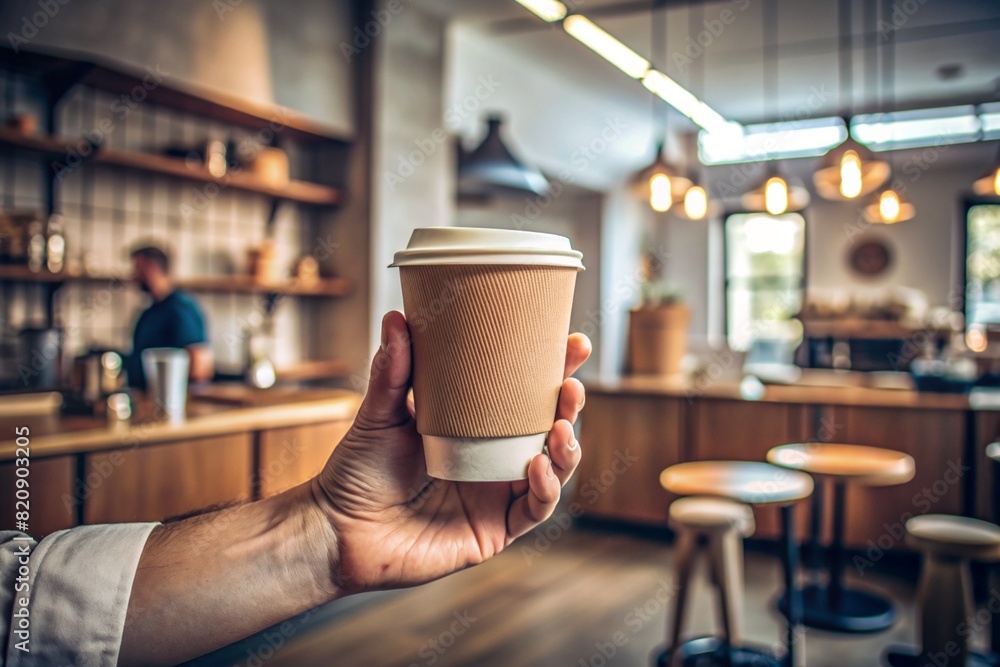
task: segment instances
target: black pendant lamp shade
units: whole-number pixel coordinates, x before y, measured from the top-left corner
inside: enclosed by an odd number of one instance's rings
[[[488,127],[487,133],[481,144],[468,154],[460,154],[457,189],[460,196],[481,196],[504,195],[512,196],[535,195],[545,195],[549,189],[549,183],[537,168],[524,164],[513,155],[502,140],[500,133],[502,118],[496,115],[492,115],[487,118]]]

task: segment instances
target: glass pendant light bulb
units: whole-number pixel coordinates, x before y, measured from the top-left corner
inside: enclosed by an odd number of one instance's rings
[[[672,204],[672,188],[670,178],[665,174],[660,173],[652,176],[649,183],[650,193],[650,204],[653,209],[658,212],[665,212],[669,210]]]
[[[893,223],[898,222],[901,208],[899,196],[895,191],[890,189],[881,194],[879,200],[879,214],[883,221],[887,223]]]
[[[995,195],[1000,196],[1000,167],[998,167],[994,175],[993,185],[994,193]]]
[[[840,171],[841,182],[840,185],[840,193],[847,198],[855,198],[861,194],[862,186],[862,167],[860,158],[857,152],[848,149],[844,154],[841,160]]]
[[[706,190],[699,186],[693,186],[686,191],[684,201],[684,209],[686,217],[693,220],[698,220],[706,217],[708,206],[708,200]]]
[[[787,184],[781,177],[775,176],[768,179],[765,186],[765,207],[768,213],[775,215],[779,215],[787,211],[789,200],[789,194]]]

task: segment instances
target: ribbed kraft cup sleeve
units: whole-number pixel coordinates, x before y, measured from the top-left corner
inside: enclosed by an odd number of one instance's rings
[[[577,269],[531,265],[479,265],[406,266],[400,268],[404,308],[411,332],[413,355],[413,387],[418,431],[425,435],[470,438],[512,437],[547,432],[552,428],[564,368],[566,347]]]

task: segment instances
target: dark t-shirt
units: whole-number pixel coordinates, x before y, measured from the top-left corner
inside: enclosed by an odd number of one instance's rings
[[[141,358],[142,351],[151,348],[164,347],[183,348],[193,345],[208,342],[204,319],[198,304],[188,295],[179,291],[174,291],[161,301],[155,302],[141,314],[136,323],[134,331],[132,352],[128,357],[126,364],[130,387],[145,388],[145,380]]]

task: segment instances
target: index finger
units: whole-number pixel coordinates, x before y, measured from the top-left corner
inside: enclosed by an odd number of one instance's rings
[[[574,333],[569,335],[566,351],[566,356],[564,372],[564,379],[569,377],[589,358],[592,348],[591,342],[587,336],[581,333]]]

